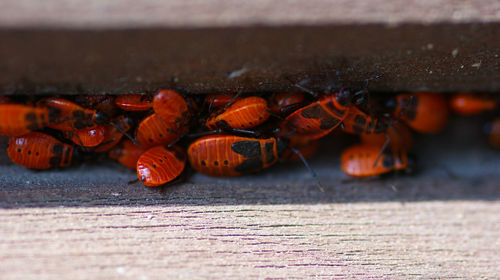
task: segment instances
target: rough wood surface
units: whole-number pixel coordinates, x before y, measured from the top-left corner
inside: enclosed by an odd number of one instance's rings
[[[397,1],[375,0],[318,0],[311,2],[296,0],[279,1],[259,0],[246,1],[232,0],[173,0],[167,1],[151,0],[139,1],[129,0],[113,1],[91,0],[48,0],[44,1],[22,0],[3,0],[0,4],[0,26],[13,27],[101,28],[106,27],[110,28],[164,26],[198,26],[202,27],[213,26],[232,26],[257,24],[278,25],[341,23],[404,23],[413,22],[420,23],[443,22],[490,22],[500,20],[500,3],[494,0],[467,0],[457,1],[437,0],[429,1],[415,0]]]
[[[373,91],[397,91],[427,88],[439,91],[498,91],[500,87],[500,39],[500,23],[482,24],[407,24],[391,26],[377,24],[365,25],[286,26],[278,27],[255,26],[227,28],[161,28],[102,30],[10,30],[0,29],[0,92],[7,94],[83,94],[119,93],[152,91],[164,87],[176,88],[184,92],[201,93],[234,91],[261,92],[295,90],[292,82],[305,82],[309,88],[322,92],[329,86],[362,88],[367,79],[383,74],[381,78],[370,83],[368,88]]]
[[[45,208],[0,210],[0,279],[148,279],[181,278],[185,279],[258,278],[280,279],[309,278],[406,279],[410,278],[455,279],[494,279],[500,277],[500,202],[457,201],[451,202],[326,204],[209,206],[193,206],[171,205],[137,207]]]

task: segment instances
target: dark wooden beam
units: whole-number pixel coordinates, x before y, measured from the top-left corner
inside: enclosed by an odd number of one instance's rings
[[[77,0],[63,2],[53,0],[44,2],[30,1],[8,1],[0,5],[0,91],[7,94],[24,93],[114,93],[151,91],[161,87],[178,87],[194,93],[243,89],[247,91],[273,91],[290,89],[290,80],[310,79],[310,87],[320,89],[327,84],[350,87],[361,87],[365,80],[379,74],[385,74],[382,78],[370,84],[370,89],[378,91],[394,91],[427,88],[442,91],[468,90],[479,91],[497,91],[500,87],[500,13],[495,1],[464,1],[459,4],[443,1],[436,3],[407,2],[403,5],[385,1],[319,1],[312,5],[302,2],[281,3],[262,0],[243,4],[239,1],[196,1],[190,4],[183,1],[122,1],[112,4],[101,1],[92,2]]]

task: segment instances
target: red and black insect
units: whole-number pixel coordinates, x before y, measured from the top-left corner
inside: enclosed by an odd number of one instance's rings
[[[18,137],[11,137],[9,141],[9,146],[7,149],[8,154],[12,161],[19,165],[29,168],[36,169],[46,169],[54,167],[65,167],[70,165],[71,163],[74,151],[74,147],[64,143],[49,135],[38,132],[31,132]]]
[[[270,117],[269,108],[267,102],[264,98],[254,96],[242,98],[234,102],[229,107],[222,109],[224,110],[214,112],[206,121],[206,126],[210,129],[225,128],[229,129],[230,128],[244,130],[253,128],[265,122]]]
[[[382,117],[373,117],[367,114],[359,109],[355,107],[350,107],[348,111],[347,115],[343,121],[343,129],[346,133],[362,135],[363,134],[381,134],[385,133],[390,126],[393,121],[389,119]]]
[[[105,138],[105,134],[106,130],[104,125],[97,125],[87,128],[79,129],[72,131],[63,131],[63,135],[77,145],[85,147],[95,147],[102,143]]]
[[[280,158],[283,161],[288,161],[293,162],[298,161],[302,161],[301,156],[300,158],[299,153],[306,159],[312,157],[316,152],[318,148],[319,144],[319,140],[312,140],[303,137],[297,134],[293,134],[286,138],[289,142],[288,147]],[[296,149],[300,153],[293,152],[290,148]]]
[[[136,139],[139,144],[144,147],[151,147],[159,145],[163,145],[167,146],[178,141],[181,136],[188,132],[188,126],[184,126],[178,127],[175,122],[167,122],[157,114],[154,113],[142,120],[138,126],[136,132]]]
[[[74,101],[85,108],[94,109],[101,114],[105,114],[110,117],[114,116],[116,112],[117,107],[115,104],[115,97],[111,95],[80,95],[76,97]]]
[[[283,116],[288,115],[291,111],[295,110],[305,102],[305,97],[303,92],[280,92],[272,95],[270,99],[270,111],[275,114]]]
[[[188,149],[188,158],[191,165],[195,170],[205,175],[222,177],[237,176],[256,172],[275,164],[283,153],[286,147],[286,143],[276,138],[270,138],[260,139],[230,135],[208,135],[200,138],[191,143]]]
[[[363,133],[360,136],[361,142],[365,144],[378,145],[382,146],[386,144],[388,137],[390,140],[389,147],[398,148],[402,148],[408,150],[413,146],[413,137],[412,132],[407,126],[400,122],[395,122],[387,128],[386,133],[367,134]]]
[[[225,106],[229,103],[232,102],[236,101],[235,98],[236,94],[235,93],[227,92],[229,93],[211,94],[206,95],[204,103],[209,105],[209,111],[211,111],[211,108],[217,108]]]
[[[59,130],[66,131],[72,131],[76,129],[81,129],[93,127],[96,124],[104,124],[109,122],[109,115],[105,112],[97,112],[96,110],[84,108],[77,104],[65,99],[59,98],[45,98],[37,102],[38,106],[42,108],[48,108],[53,112],[53,116],[47,124],[48,127]]]
[[[43,129],[50,121],[53,116],[53,114],[49,108],[40,108],[17,104],[0,104],[0,135],[7,136],[20,136],[35,130]]]
[[[449,115],[448,107],[446,98],[443,95],[432,92],[421,91],[407,94],[400,94],[398,95],[388,103],[388,107],[395,108],[393,114],[395,118],[403,120],[409,127],[418,132],[425,133],[438,133],[446,127]]]
[[[396,170],[404,170],[410,167],[406,150],[402,149],[398,149],[386,148],[382,153],[380,160],[377,160],[382,148],[380,145],[364,144],[358,144],[349,147],[342,152],[341,159],[341,169],[347,174],[353,177],[370,177],[384,174]]]
[[[154,111],[160,119],[168,125],[168,127],[174,130],[185,130],[189,123],[191,119],[191,112],[188,104],[185,98],[177,92],[172,90],[165,90],[159,90],[154,96],[153,103],[153,107]]]
[[[115,104],[123,110],[128,111],[146,111],[153,108],[153,96],[149,94],[125,94],[115,97]]]
[[[147,149],[140,147],[136,145],[129,139],[125,139],[117,145],[111,148],[108,153],[109,157],[116,160],[123,165],[127,167],[135,170],[137,166],[137,162],[139,158]]]
[[[131,129],[132,121],[131,119],[123,116],[118,116],[111,121],[111,124],[104,125],[105,132],[104,133],[104,138],[102,142],[99,146],[94,149],[94,152],[103,152],[107,151],[119,143],[125,133],[126,133]]]
[[[145,185],[149,187],[154,187],[163,185],[175,179],[183,172],[186,161],[186,157],[184,151],[179,147],[175,146],[169,149],[162,146],[157,146],[149,149],[141,155],[137,161],[137,174],[140,181]]]
[[[351,93],[342,90],[335,93],[322,96],[317,100],[295,111],[286,117],[284,121],[280,125],[282,129],[281,135],[285,135],[293,133],[297,133],[302,136],[312,140],[318,139],[328,134],[334,129],[341,124],[347,115],[347,111],[351,106]]]
[[[293,85],[317,99],[313,102],[295,111],[286,117],[284,121],[280,124],[280,136],[287,136],[293,133],[297,133],[312,140],[318,139],[328,134],[343,122],[351,109],[357,107],[364,108],[370,105],[369,95],[366,89],[369,82],[382,76],[381,74],[367,80],[363,90],[353,92],[343,89],[337,90],[333,92],[329,90],[327,94],[320,96],[316,93],[304,87],[299,83]]]
[[[498,104],[496,100],[490,97],[483,95],[478,95],[470,93],[457,93],[451,97],[449,104],[451,109],[456,113],[460,115],[475,115],[489,111],[495,110]]]

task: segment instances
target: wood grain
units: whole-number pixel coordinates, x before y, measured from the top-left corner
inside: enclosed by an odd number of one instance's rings
[[[228,0],[193,0],[189,1],[177,0],[166,1],[152,0],[136,1],[130,0],[112,1],[90,0],[47,0],[42,2],[30,0],[5,0],[0,3],[0,26],[17,27],[98,28],[148,27],[155,26],[183,27],[232,26],[261,24],[272,25],[320,24],[337,23],[387,23],[396,24],[412,22],[423,23],[446,22],[491,22],[500,20],[500,4],[494,0],[473,0],[451,1],[442,0],[426,1],[416,0],[396,1],[374,0],[318,0],[311,3],[298,0],[279,1],[259,0],[248,1]]]
[[[497,0],[427,1],[416,0],[398,1],[374,0],[319,0],[312,3],[298,0],[282,1],[258,0],[251,1],[223,0],[164,1],[154,0],[139,1],[61,0],[36,1],[30,0],[2,0],[0,6],[0,90],[3,94],[74,94],[131,93],[153,91],[165,87],[181,89],[191,93],[205,93],[234,91],[255,92],[288,91],[293,88],[289,78],[296,82],[308,80],[308,87],[322,92],[329,86],[362,88],[367,80],[383,73],[383,78],[371,82],[369,89],[376,91],[405,91],[425,88],[440,91],[499,91],[499,63],[500,4]]]
[[[44,208],[0,210],[0,279],[150,279],[181,278],[190,279],[205,278],[213,279],[230,278],[268,278],[272,279],[309,278],[329,279],[337,278],[390,279],[425,278],[460,279],[498,278],[500,269],[500,202],[457,201],[451,202],[322,204],[209,206],[187,206],[171,205],[134,207]]]

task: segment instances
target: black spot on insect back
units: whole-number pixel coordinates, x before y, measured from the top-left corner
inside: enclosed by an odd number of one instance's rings
[[[264,149],[265,151],[265,163],[270,163],[274,161],[275,161],[276,158],[274,154],[274,143],[272,142],[268,142],[270,143],[265,143]]]
[[[308,108],[303,109],[301,113],[302,116],[306,118],[313,119],[318,119],[321,115],[321,111],[324,111],[319,104],[316,104]]]
[[[332,100],[329,97],[324,103],[328,109],[329,110],[334,114],[339,116],[343,116],[345,114],[345,110],[342,110],[336,107]]]
[[[60,166],[60,165],[62,158],[59,156],[55,156],[50,158],[49,163],[51,167],[56,167]]]
[[[242,162],[240,165],[236,166],[235,170],[238,172],[245,173],[249,173],[257,171],[261,169],[262,169],[262,162],[261,158],[252,158]]]
[[[87,124],[85,120],[85,114],[83,111],[79,110],[74,110],[73,113],[74,127],[77,129],[81,129],[86,128]]]
[[[325,130],[331,129],[332,128],[338,125],[340,121],[340,119],[334,117],[328,114],[326,114],[321,117],[320,129]]]
[[[63,152],[63,145],[57,143],[53,145],[52,150],[52,154],[58,156],[62,156]]]
[[[244,140],[246,141],[240,141],[236,142],[231,145],[231,148],[234,152],[239,154],[247,158],[259,157],[260,158],[261,157],[261,153],[260,142],[257,140],[253,141],[249,140]]]
[[[355,133],[359,134],[363,133],[364,128],[366,124],[366,118],[359,114],[355,116],[353,127]]]
[[[25,115],[25,119],[28,125],[28,127],[27,128],[31,130],[35,130],[39,129],[37,121],[37,115],[33,112],[31,112]]]
[[[69,165],[70,163],[70,161],[72,150],[66,147],[64,149],[64,165]]]

